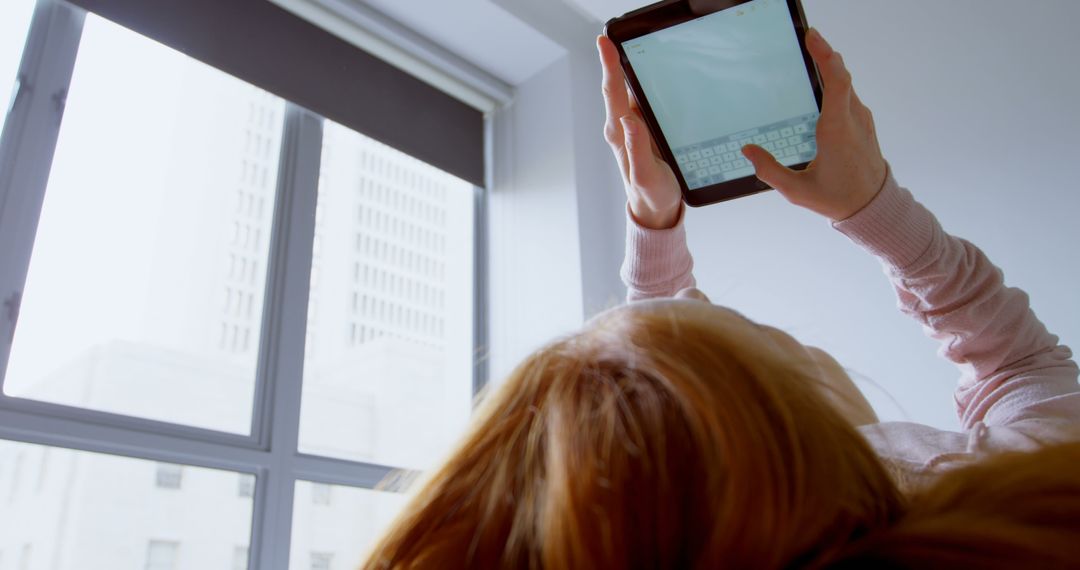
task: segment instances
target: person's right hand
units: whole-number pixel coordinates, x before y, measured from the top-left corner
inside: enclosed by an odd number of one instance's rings
[[[871,113],[858,98],[851,85],[851,77],[839,53],[835,52],[816,30],[812,29],[806,35],[807,48],[817,65],[824,83],[822,111],[816,130],[817,156],[804,171],[795,171],[783,166],[766,150],[756,145],[748,145],[742,149],[744,156],[754,164],[757,177],[779,191],[789,201],[839,222],[856,213],[872,200],[883,185],[887,174],[887,166],[880,150]]]
[[[597,42],[603,69],[603,79],[602,88],[606,111],[605,138],[611,147],[621,171],[631,214],[640,225],[653,229],[665,229],[673,227],[677,223],[681,210],[681,190],[672,170],[662,158],[644,122],[633,98],[628,91],[616,48],[609,38],[600,35]]]

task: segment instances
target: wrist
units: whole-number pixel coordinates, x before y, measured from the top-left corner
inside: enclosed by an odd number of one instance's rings
[[[659,211],[654,210],[639,202],[631,201],[629,207],[631,215],[637,224],[648,229],[657,230],[665,230],[674,227],[679,221],[682,211],[682,201],[678,202],[675,206]]]
[[[839,222],[854,216],[868,206],[878,195],[884,187],[889,177],[889,170],[888,163],[882,160],[879,166],[873,169],[872,173],[867,178],[867,182],[861,185],[861,190],[853,194],[851,198],[845,206],[827,215],[833,222]]]

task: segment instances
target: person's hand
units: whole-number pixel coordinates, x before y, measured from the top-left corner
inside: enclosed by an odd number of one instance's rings
[[[818,67],[824,84],[822,111],[816,128],[817,156],[803,171],[795,171],[783,166],[766,150],[756,145],[748,145],[742,149],[743,154],[754,165],[757,177],[779,191],[788,201],[837,221],[850,217],[870,202],[883,185],[887,172],[886,164],[879,147],[871,112],[863,105],[852,88],[850,75],[840,54],[832,49],[816,29],[811,29],[806,35],[807,48]]]
[[[602,90],[606,111],[605,138],[611,147],[621,171],[630,210],[636,221],[643,226],[653,229],[666,229],[675,226],[681,212],[681,191],[674,174],[666,162],[662,159],[637,106],[636,101],[628,91],[616,48],[609,38],[601,35],[597,41],[603,72]]]

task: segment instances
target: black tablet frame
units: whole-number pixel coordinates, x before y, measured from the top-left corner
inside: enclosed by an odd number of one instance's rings
[[[720,11],[747,3],[753,0],[664,0],[609,20],[605,25],[604,33],[616,46],[627,82],[642,112],[643,117],[663,158],[671,167],[680,185],[684,201],[691,206],[697,207],[733,199],[769,190],[770,186],[753,175],[690,190],[635,73],[622,46],[624,42]],[[800,0],[786,0],[813,92],[820,112],[822,101],[822,84],[816,67],[805,45],[805,35],[808,29]],[[805,169],[810,162],[793,165],[789,168],[797,170]]]

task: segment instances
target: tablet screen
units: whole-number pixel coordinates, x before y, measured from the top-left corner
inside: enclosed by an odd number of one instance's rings
[[[624,42],[623,48],[690,190],[753,175],[755,170],[739,151],[743,145],[753,143],[768,149],[785,166],[808,162],[816,156],[815,127],[819,112],[786,0],[754,0]]]

